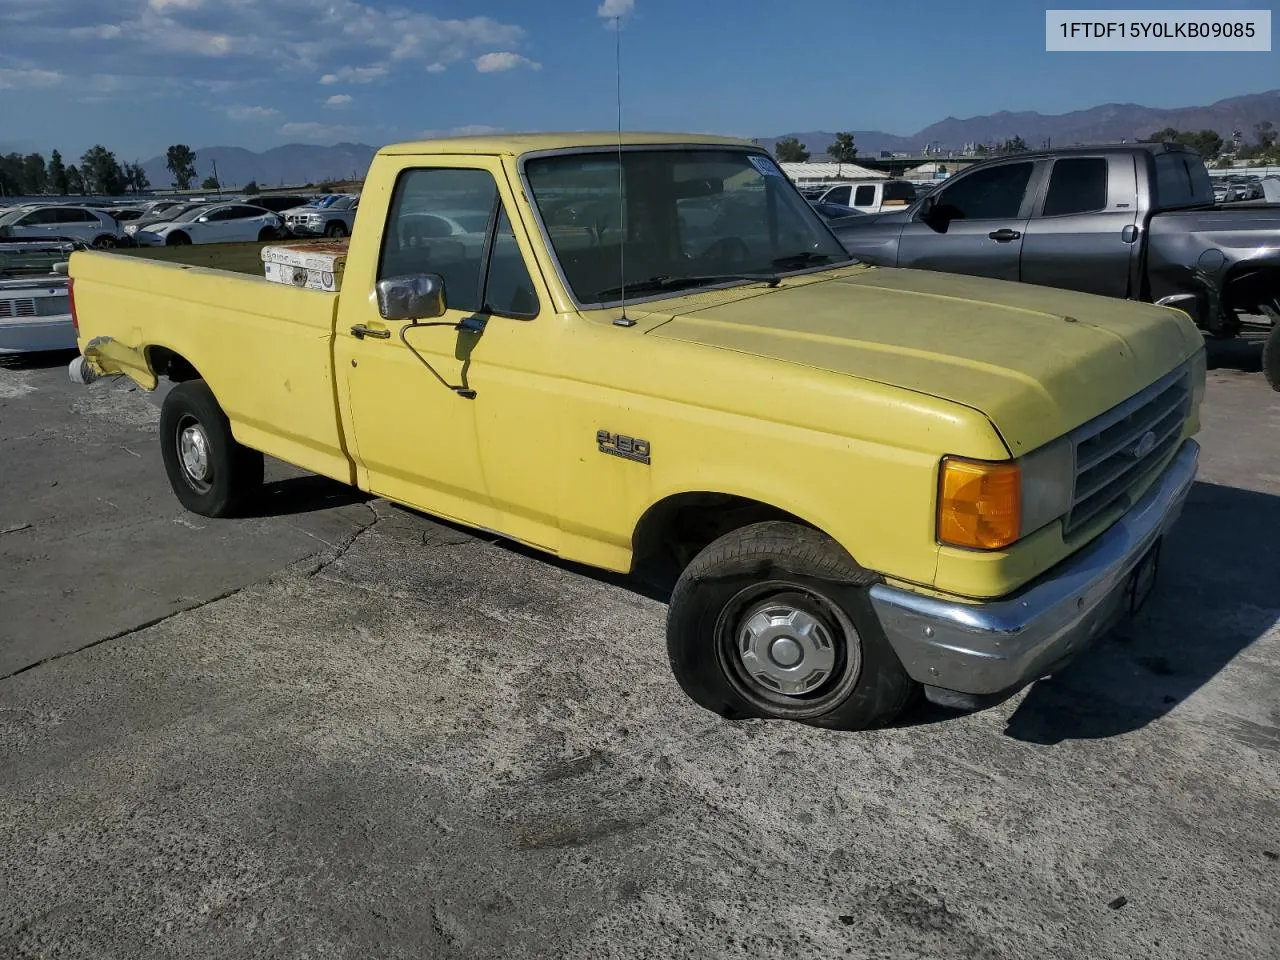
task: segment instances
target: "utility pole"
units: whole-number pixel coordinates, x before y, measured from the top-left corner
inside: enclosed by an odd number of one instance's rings
[[[217,185],[218,196],[221,197],[222,193],[221,186],[221,182],[218,176],[216,164],[216,159],[212,161],[213,177]]]

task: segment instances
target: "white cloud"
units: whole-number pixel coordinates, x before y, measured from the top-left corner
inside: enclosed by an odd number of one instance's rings
[[[441,73],[447,70],[447,65],[437,62],[431,64],[426,67],[426,72],[433,74]]]
[[[0,68],[0,89],[25,89],[48,88],[60,86],[66,78],[61,72],[36,68],[24,69]]]
[[[325,105],[330,108],[339,109],[349,105],[353,99],[350,95],[344,94],[336,94],[331,96],[326,100]]]
[[[526,33],[522,27],[483,16],[448,19],[411,9],[409,3],[377,0],[110,0],[0,0],[0,36],[9,41],[0,55],[0,70],[36,69],[64,73],[72,81],[98,73],[117,73],[166,83],[169,89],[199,82],[262,82],[281,77],[287,80],[323,77],[326,83],[369,82],[391,74],[401,63],[433,69],[469,61],[488,50],[520,50]],[[19,62],[7,51],[20,49],[28,62]],[[7,83],[19,82],[6,72]]]
[[[230,119],[238,121],[259,121],[268,120],[278,116],[279,111],[275,109],[261,106],[232,106],[227,108],[227,114]]]
[[[359,128],[343,125],[336,125],[317,122],[290,122],[282,125],[277,131],[283,136],[312,141],[334,141],[355,136]]]
[[[333,73],[324,74],[320,79],[321,85],[332,85],[344,82],[359,84],[366,84],[384,77],[389,73],[385,66],[372,66],[370,67],[344,67]]]
[[[597,10],[598,17],[609,19],[621,18],[634,11],[634,0],[603,0]]]
[[[504,51],[485,53],[476,58],[474,62],[476,70],[481,73],[503,72],[521,67],[537,70],[541,69],[541,64],[513,52]]]

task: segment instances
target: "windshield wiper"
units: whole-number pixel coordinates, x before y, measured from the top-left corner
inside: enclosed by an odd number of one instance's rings
[[[780,269],[792,269],[830,263],[834,261],[852,260],[850,256],[839,257],[831,254],[823,254],[807,251],[798,253],[774,259],[770,264],[774,267]]]
[[[593,294],[593,300],[600,301],[612,296],[628,293],[640,293],[707,285],[721,282],[740,281],[752,281],[765,283],[771,287],[777,286],[781,279],[778,275],[770,273],[743,273],[675,276],[661,275],[628,283],[624,286],[603,289]]]

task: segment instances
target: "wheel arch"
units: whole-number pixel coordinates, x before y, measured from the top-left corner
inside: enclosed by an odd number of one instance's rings
[[[144,348],[143,353],[149,368],[157,378],[163,377],[177,383],[200,379],[205,379],[196,366],[179,351],[165,345],[153,344]]]
[[[1225,308],[1249,311],[1260,303],[1280,300],[1280,251],[1272,257],[1246,261],[1233,265],[1223,280],[1223,300]]]
[[[632,572],[667,586],[671,585],[696,554],[724,534],[752,524],[767,521],[786,521],[831,535],[815,522],[769,502],[740,494],[708,490],[690,490],[667,495],[649,505],[635,523],[631,538]]]

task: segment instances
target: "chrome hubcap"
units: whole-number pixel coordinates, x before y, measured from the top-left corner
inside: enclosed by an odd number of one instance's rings
[[[783,603],[767,601],[752,608],[745,614],[737,636],[737,646],[740,663],[746,675],[768,690],[790,696],[801,696],[813,692],[831,677],[837,662],[836,640],[827,626],[808,611]]]
[[[193,421],[186,421],[179,426],[178,443],[181,464],[188,481],[194,488],[201,491],[208,488],[212,477],[208,439],[201,425]]]

